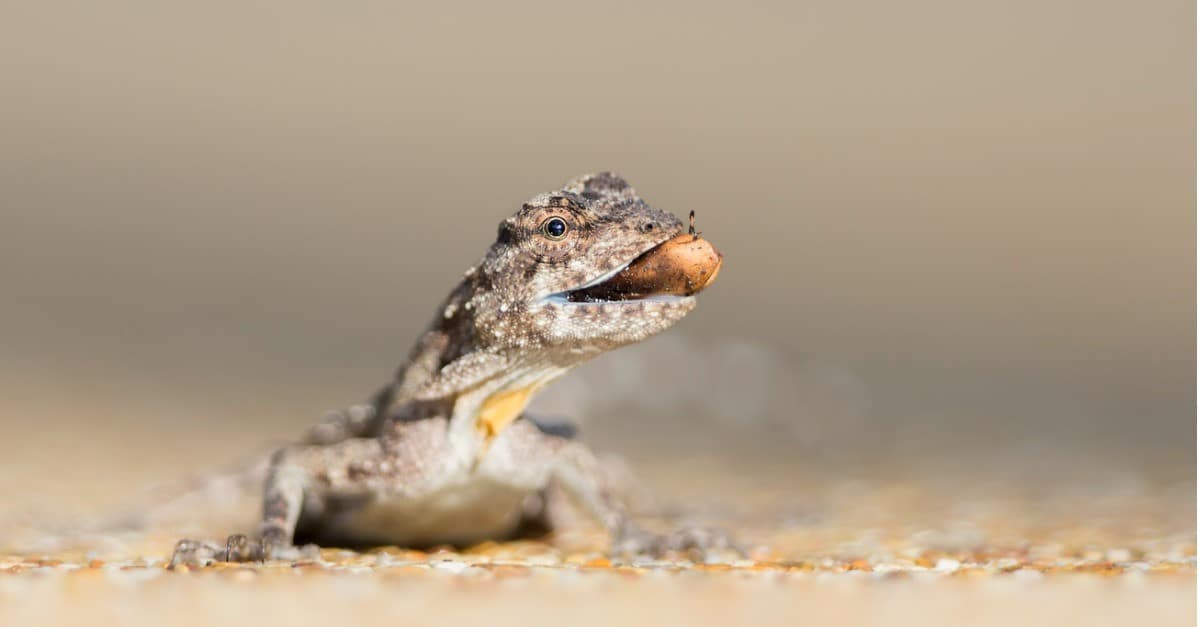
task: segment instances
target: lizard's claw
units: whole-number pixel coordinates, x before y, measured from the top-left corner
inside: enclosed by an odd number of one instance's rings
[[[746,553],[727,532],[721,529],[700,527],[682,527],[666,534],[656,534],[631,525],[624,528],[618,536],[614,539],[611,552],[616,555],[647,555],[658,557],[673,553],[697,553],[704,557],[714,552],[730,552],[744,558]]]

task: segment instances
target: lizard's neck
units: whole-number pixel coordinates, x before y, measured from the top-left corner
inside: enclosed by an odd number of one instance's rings
[[[454,401],[449,424],[448,435],[452,446],[463,459],[475,460],[486,450],[492,439],[519,418],[535,395],[545,386],[565,373],[567,369],[559,366],[540,365],[536,367],[518,367],[457,396]]]

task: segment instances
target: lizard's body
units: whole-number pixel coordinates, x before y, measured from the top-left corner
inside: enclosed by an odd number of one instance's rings
[[[614,535],[614,545],[637,551],[694,545],[704,538],[692,532],[658,539],[635,528],[605,482],[590,449],[522,415],[528,401],[540,388],[587,359],[667,329],[696,305],[693,296],[666,296],[597,302],[571,293],[606,280],[643,253],[681,233],[685,227],[676,217],[647,205],[625,181],[610,173],[575,178],[559,191],[536,196],[500,225],[497,241],[450,294],[396,376],[371,402],[342,411],[311,429],[303,441],[276,452],[265,484],[262,521],[256,542],[236,534],[222,547],[184,539],[177,547],[172,563],[285,556],[299,537],[324,542],[363,544],[467,543],[510,536],[520,525],[528,498],[556,482]]]

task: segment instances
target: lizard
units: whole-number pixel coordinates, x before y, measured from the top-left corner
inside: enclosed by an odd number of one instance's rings
[[[604,475],[595,454],[562,425],[541,422],[524,411],[531,397],[549,383],[589,359],[664,331],[691,312],[697,303],[693,295],[660,295],[609,300],[593,297],[599,287],[645,253],[686,231],[680,219],[643,201],[633,187],[613,172],[577,176],[558,190],[537,195],[499,225],[496,241],[448,295],[392,380],[365,403],[336,412],[272,455],[262,494],[261,520],[256,535],[232,534],[223,544],[187,539],[177,542],[170,566],[297,558],[297,537],[347,545],[418,544],[465,544],[508,537],[521,525],[523,506],[554,482],[609,532],[612,553],[658,555],[670,551],[716,548],[738,550],[726,534],[718,530],[682,528],[666,534],[652,534],[635,523]]]

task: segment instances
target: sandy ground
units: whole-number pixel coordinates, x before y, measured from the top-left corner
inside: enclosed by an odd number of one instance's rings
[[[665,571],[652,568],[611,571],[601,569],[510,566],[477,567],[450,560],[433,567],[393,567],[382,571],[325,573],[285,567],[180,575],[168,574],[157,568],[5,577],[0,584],[4,599],[0,614],[4,624],[172,625],[239,624],[390,624],[439,625],[454,624],[589,625],[612,624],[791,624],[812,623],[915,625],[1155,624],[1194,625],[1194,580],[1188,577],[1108,579],[1088,576],[1050,579],[1016,576],[975,579],[940,575],[894,580],[867,573],[828,575],[780,573]]]
[[[1191,485],[1126,481],[1124,487],[1049,486],[1018,490],[948,478],[917,480],[901,477],[825,482],[791,476],[804,500],[786,499],[788,477],[760,480],[719,471],[708,482],[731,499],[681,515],[693,521],[730,527],[748,547],[749,556],[681,554],[659,560],[606,558],[603,535],[584,528],[537,540],[418,552],[388,546],[362,553],[330,548],[313,560],[170,570],[164,560],[179,534],[218,533],[206,505],[186,504],[149,529],[119,531],[47,526],[34,516],[7,523],[0,558],[0,624],[176,625],[241,624],[498,624],[791,624],[812,621],[852,624],[1137,624],[1192,625],[1196,619],[1196,550]],[[661,485],[686,495],[700,470],[686,464],[653,469]],[[232,509],[246,514],[254,508],[238,502]]]
[[[913,455],[845,458],[704,429],[688,441],[682,431],[638,447],[630,428],[596,429],[598,449],[622,451],[657,500],[659,515],[644,518],[651,527],[685,522],[729,528],[749,552],[745,557],[727,553],[672,555],[663,560],[607,558],[605,537],[584,525],[529,541],[420,552],[385,546],[363,553],[327,548],[318,560],[169,571],[165,561],[178,537],[216,537],[252,526],[256,496],[218,486],[163,504],[160,491],[144,494],[148,484],[178,479],[237,457],[286,430],[269,427],[214,429],[212,421],[188,429],[114,415],[51,430],[32,420],[13,425],[0,464],[0,625],[415,624],[789,624],[804,622],[898,625],[1129,624],[1192,625],[1196,620],[1196,497],[1194,475],[1173,456],[1158,464],[1090,452],[1023,448],[1019,455],[931,443]],[[132,512],[143,524],[121,526]],[[237,440],[212,438],[237,432]]]

